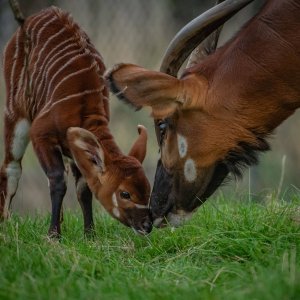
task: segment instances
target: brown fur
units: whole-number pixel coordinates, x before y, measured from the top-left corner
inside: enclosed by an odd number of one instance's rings
[[[191,211],[200,205],[209,195],[213,193],[229,172],[240,175],[240,168],[257,162],[257,152],[270,149],[265,139],[273,130],[294,112],[300,105],[300,39],[299,35],[300,25],[300,4],[294,0],[269,0],[257,15],[245,25],[241,31],[230,41],[200,63],[184,71],[180,79],[173,78],[168,75],[158,72],[149,71],[138,66],[124,64],[108,73],[107,77],[114,91],[136,107],[150,106],[153,110],[153,116],[157,125],[160,118],[169,125],[163,139],[158,136],[158,140],[162,140],[161,146],[161,158],[165,172],[172,175],[172,189],[164,191],[169,200],[160,200],[168,203],[172,202],[171,210],[175,213],[180,210]],[[197,178],[193,184],[187,183],[183,173],[185,161],[188,157],[194,160],[197,170]],[[178,133],[186,138],[188,149],[186,157],[180,157],[178,151]],[[153,189],[151,206],[154,211],[157,201],[155,194],[163,192]],[[157,210],[153,213],[157,218],[168,212],[161,213]],[[162,175],[155,179],[159,182]]]
[[[91,230],[93,226],[90,188],[106,209],[116,219],[142,233],[150,232],[151,224],[147,207],[150,190],[149,184],[141,165],[146,153],[147,134],[145,127],[139,126],[139,136],[128,156],[124,155],[116,144],[108,127],[109,115],[108,90],[103,79],[104,66],[102,58],[90,41],[88,37],[72,19],[70,15],[55,7],[51,7],[27,19],[10,40],[4,54],[4,70],[7,92],[7,99],[5,113],[5,157],[0,176],[0,215],[5,218],[7,209],[16,191],[19,178],[21,174],[21,161],[28,141],[14,151],[14,143],[20,143],[16,132],[21,120],[28,122],[30,129],[30,139],[41,164],[49,180],[52,205],[52,216],[49,234],[60,235],[60,225],[59,218],[61,205],[66,189],[64,178],[64,166],[62,155],[75,160],[77,165],[73,164],[72,168],[76,181],[78,199],[83,210],[86,231]],[[131,198],[125,200],[120,196],[123,191],[130,192]],[[23,133],[25,141],[28,137],[29,132]],[[18,158],[14,152],[21,152]],[[8,180],[11,184],[8,192]],[[145,206],[141,210],[138,205]]]

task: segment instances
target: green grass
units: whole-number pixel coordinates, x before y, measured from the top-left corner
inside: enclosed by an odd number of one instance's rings
[[[300,299],[300,201],[296,199],[289,203],[276,201],[272,203],[266,204],[210,199],[197,213],[190,222],[183,227],[176,229],[169,228],[160,230],[155,229],[150,236],[144,238],[136,235],[130,230],[117,223],[104,213],[96,211],[96,240],[84,240],[82,233],[82,218],[80,213],[65,212],[65,220],[63,224],[63,238],[61,242],[49,241],[46,234],[50,218],[44,216],[28,217],[20,217],[16,215],[0,226],[0,299],[183,299]]]

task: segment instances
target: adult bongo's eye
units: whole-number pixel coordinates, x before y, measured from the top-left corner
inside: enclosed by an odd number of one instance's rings
[[[166,121],[165,120],[161,120],[158,122],[159,132],[160,130],[160,134],[162,137],[165,133],[168,125]]]
[[[126,192],[127,191],[124,191],[120,192],[120,194],[121,198],[129,200],[127,199],[130,199],[130,193]]]

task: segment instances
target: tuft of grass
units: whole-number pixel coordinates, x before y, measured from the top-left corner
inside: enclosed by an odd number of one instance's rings
[[[32,217],[22,217],[15,215],[9,220],[0,225],[0,299],[230,299],[299,299],[300,291],[300,197],[295,197],[292,202],[269,201],[265,204],[221,199],[212,199],[200,208],[191,221],[181,228],[154,229],[151,235],[144,237],[138,236],[100,211],[95,212],[96,236],[95,240],[86,240],[82,234],[83,222],[80,213],[66,212],[63,225],[63,237],[60,242],[49,240],[46,235],[50,218],[38,216]]]

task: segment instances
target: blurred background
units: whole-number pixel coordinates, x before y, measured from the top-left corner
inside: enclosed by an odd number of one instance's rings
[[[52,0],[19,0],[24,15],[28,16],[48,6],[55,5],[71,13],[76,22],[85,30],[98,50],[103,56],[105,65],[110,69],[115,63],[124,62],[135,63],[154,70],[159,70],[161,59],[168,44],[172,38],[182,26],[214,4],[214,0],[122,0]],[[261,200],[272,194],[287,199],[292,195],[300,192],[300,145],[299,140],[300,120],[300,110],[276,130],[275,134],[271,139],[272,151],[262,155],[260,165],[245,171],[243,180],[238,182],[232,181],[225,187],[221,188],[216,194],[222,193],[231,197]],[[137,136],[136,124],[143,124],[148,128],[149,134],[148,153],[144,165],[147,174],[152,184],[158,155],[158,149],[152,121],[147,110],[135,112],[125,105],[119,102],[111,95],[110,99],[111,119],[110,127],[120,148],[126,153],[129,149]],[[23,159],[23,174],[20,181],[18,190],[12,205],[13,210],[23,214],[36,212],[43,213],[50,210],[50,200],[46,177],[40,167],[30,144]],[[238,14],[226,24],[221,35],[219,46],[225,42],[262,6],[263,0],[257,0]],[[17,28],[17,24],[12,14],[7,0],[0,0],[0,47],[1,57],[5,45]],[[68,190],[63,207],[72,208],[78,207],[74,190],[73,178],[69,175]],[[1,60],[0,91],[0,113],[2,117],[5,100],[5,90],[2,64]],[[3,144],[3,122],[0,122],[0,143]],[[3,160],[3,146],[0,150],[0,159]]]

